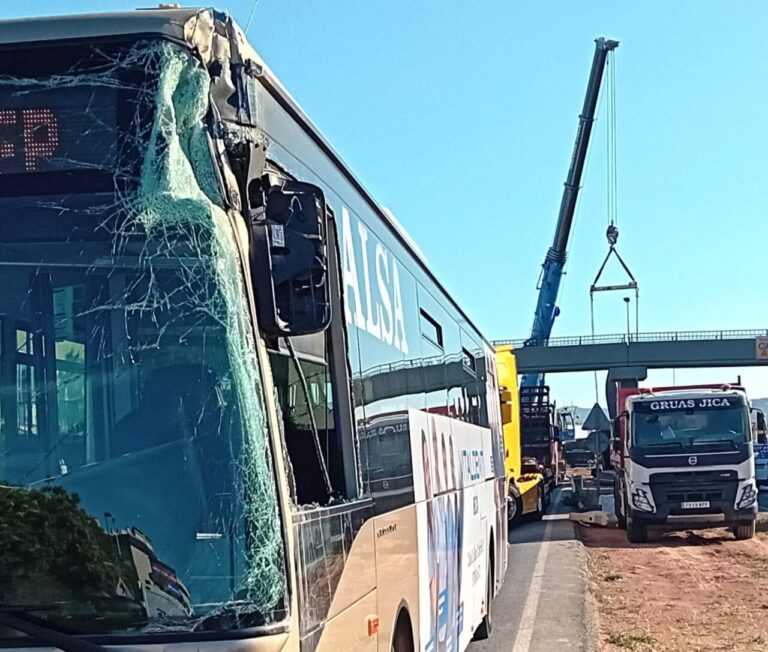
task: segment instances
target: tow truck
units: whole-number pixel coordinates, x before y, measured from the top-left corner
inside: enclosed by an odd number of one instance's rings
[[[505,465],[507,482],[508,520],[510,527],[515,526],[525,515],[539,521],[542,518],[550,496],[551,473],[546,475],[535,457],[524,456],[524,451],[531,452],[524,447],[521,429],[521,411],[520,392],[518,386],[516,361],[513,348],[510,344],[496,347],[497,372],[499,378],[501,411],[505,454]]]
[[[671,529],[730,527],[738,540],[754,537],[757,508],[757,492],[749,401],[743,387],[728,385],[699,385],[685,387],[619,388],[617,392],[617,417],[613,420],[611,462],[616,472],[614,488],[615,511],[620,527],[625,528],[630,542],[641,543],[647,540],[649,527],[660,526]]]

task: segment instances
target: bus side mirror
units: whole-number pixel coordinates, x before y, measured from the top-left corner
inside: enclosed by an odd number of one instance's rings
[[[250,262],[260,328],[267,334],[274,336],[293,336],[317,333],[328,328],[331,318],[331,306],[327,249],[327,212],[323,192],[319,187],[269,174],[250,182],[248,186],[248,211],[251,236]]]

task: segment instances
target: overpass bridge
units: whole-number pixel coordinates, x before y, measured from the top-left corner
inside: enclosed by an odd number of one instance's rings
[[[495,341],[494,345],[513,344],[519,373],[554,373],[609,370],[609,380],[637,382],[646,378],[648,369],[663,368],[750,366],[764,365],[768,370],[768,329],[750,330],[665,332],[550,338],[547,344],[535,343],[524,347],[524,340]],[[375,401],[401,396],[405,393],[427,393],[452,388],[460,388],[468,398],[485,393],[485,384],[477,382],[477,374],[484,376],[482,356],[476,359],[477,370],[470,369],[463,354],[450,354],[383,364],[366,370],[353,379],[356,393]]]
[[[663,332],[549,338],[548,342],[529,342],[526,347],[525,340],[495,340],[494,345],[509,344],[514,345],[519,373],[557,373],[602,370],[616,371],[616,380],[622,377],[621,370],[625,370],[624,376],[643,380],[648,369],[754,366],[764,365],[768,370],[768,329],[740,330]]]

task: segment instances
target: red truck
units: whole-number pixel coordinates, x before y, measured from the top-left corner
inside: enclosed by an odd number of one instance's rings
[[[547,505],[552,493],[565,473],[564,460],[559,439],[559,430],[556,406],[550,399],[548,385],[530,387],[520,387],[520,437],[523,465],[529,473],[540,473],[543,477],[545,493],[544,500]]]

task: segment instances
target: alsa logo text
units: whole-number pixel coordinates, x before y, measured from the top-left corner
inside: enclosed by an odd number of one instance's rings
[[[348,324],[354,324],[357,329],[365,331],[388,345],[393,346],[404,353],[408,353],[398,266],[397,262],[381,244],[369,235],[368,229],[360,220],[354,219],[356,229],[352,227],[348,209],[344,206],[341,211],[342,219],[342,268],[345,303],[345,316]],[[355,239],[359,246],[359,258],[355,250]]]

